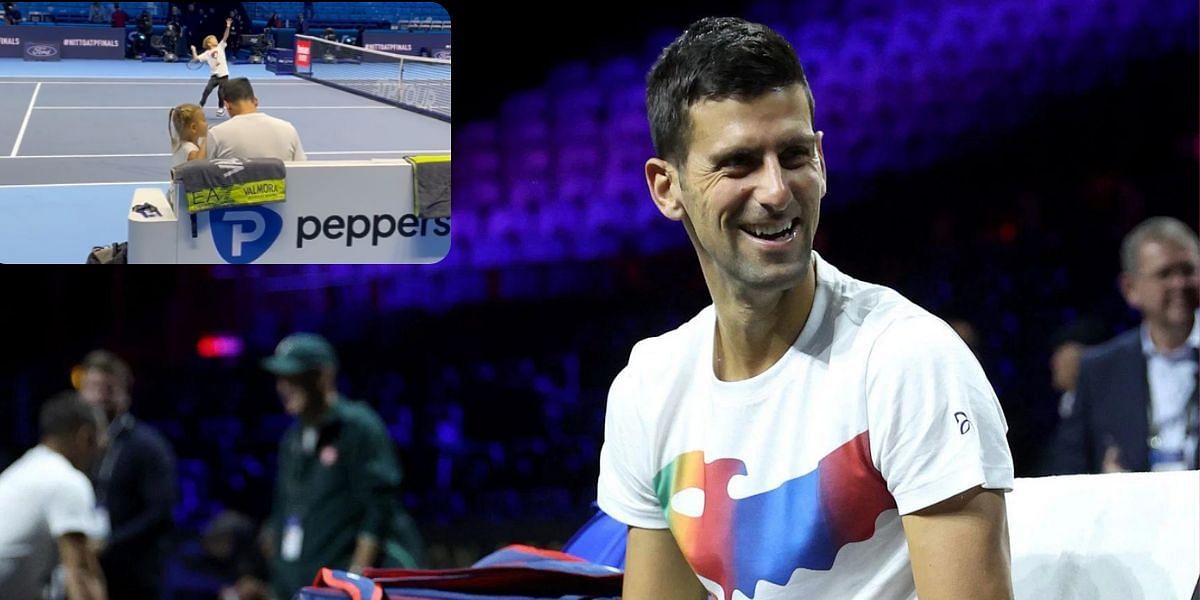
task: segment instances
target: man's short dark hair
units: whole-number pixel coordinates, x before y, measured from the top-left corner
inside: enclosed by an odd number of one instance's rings
[[[132,387],[133,381],[132,372],[128,364],[117,355],[107,350],[99,349],[87,354],[80,365],[85,371],[95,369],[114,377],[127,389]]]
[[[811,119],[813,115],[812,93],[794,48],[780,35],[766,26],[737,18],[708,17],[695,22],[660,55],[647,77],[647,109],[655,151],[659,157],[678,165],[686,158],[691,132],[690,107],[703,100],[753,99],[771,91],[801,84],[808,98]]]
[[[85,426],[97,427],[100,422],[100,417],[96,408],[86,402],[75,391],[64,391],[52,397],[43,404],[39,417],[39,429],[42,437],[56,436],[69,436],[73,435]]]
[[[241,78],[231,79],[224,84],[224,96],[227,102],[236,102],[252,100],[255,98],[254,91],[249,80],[243,77]]]

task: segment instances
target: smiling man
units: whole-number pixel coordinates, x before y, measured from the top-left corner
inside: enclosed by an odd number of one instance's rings
[[[695,249],[713,304],[673,331],[638,343],[610,391],[599,477],[599,506],[629,528],[624,597],[629,598],[753,598],[1011,598],[1012,591],[1004,494],[1014,482],[1004,414],[978,362],[952,328],[890,289],[846,276],[811,249],[827,184],[821,132],[814,130],[814,99],[793,47],[769,28],[730,17],[699,20],[665,50],[648,77],[647,105],[657,157],[647,160],[644,172],[653,201],[665,217],[682,223]]]

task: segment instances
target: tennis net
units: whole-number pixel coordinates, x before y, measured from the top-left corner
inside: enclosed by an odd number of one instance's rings
[[[393,54],[308,36],[296,35],[296,74],[301,77],[339,89],[426,114],[447,121],[451,118],[451,60]]]

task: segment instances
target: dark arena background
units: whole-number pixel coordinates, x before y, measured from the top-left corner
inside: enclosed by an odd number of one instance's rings
[[[1105,339],[1139,323],[1117,290],[1120,238],[1145,218],[1166,214],[1196,227],[1200,152],[1197,4],[1192,0],[757,1],[645,6],[627,2],[566,8],[467,2],[450,4],[456,58],[452,249],[436,266],[6,267],[0,274],[5,342],[0,353],[0,469],[37,443],[37,413],[42,401],[71,384],[70,371],[89,350],[106,347],[129,361],[134,373],[132,412],[164,433],[177,457],[179,488],[163,598],[212,598],[239,573],[206,553],[204,534],[217,516],[236,511],[256,527],[270,510],[279,440],[290,422],[260,361],[291,331],[318,331],[334,344],[341,360],[340,386],[346,397],[369,401],[387,425],[404,471],[401,499],[426,541],[427,567],[464,567],[507,543],[559,549],[593,512],[607,390],[637,340],[669,331],[711,302],[683,228],[657,214],[646,190],[641,165],[652,153],[644,105],[644,76],[660,49],[694,19],[711,13],[736,15],[767,23],[795,45],[816,97],[816,129],[823,130],[830,174],[815,248],[847,274],[891,287],[966,332],[1003,405],[1018,478],[1045,475],[1045,448],[1056,427],[1059,395],[1050,384],[1055,332],[1083,318],[1100,323]],[[316,3],[322,17],[335,24],[359,3]]]

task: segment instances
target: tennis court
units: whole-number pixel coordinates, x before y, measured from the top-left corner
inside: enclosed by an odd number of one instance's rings
[[[198,103],[209,73],[189,70],[182,64],[92,60],[55,63],[29,63],[5,58],[0,64],[0,166],[0,263],[82,263],[93,246],[125,240],[129,202],[135,187],[166,187],[171,165],[167,115],[170,108],[184,102]],[[309,160],[397,158],[406,154],[450,151],[450,123],[296,77],[274,75],[261,65],[232,65],[231,77],[249,77],[259,100],[259,110],[295,124]],[[206,114],[211,127],[229,118],[216,116],[217,102],[215,91],[208,100]]]

